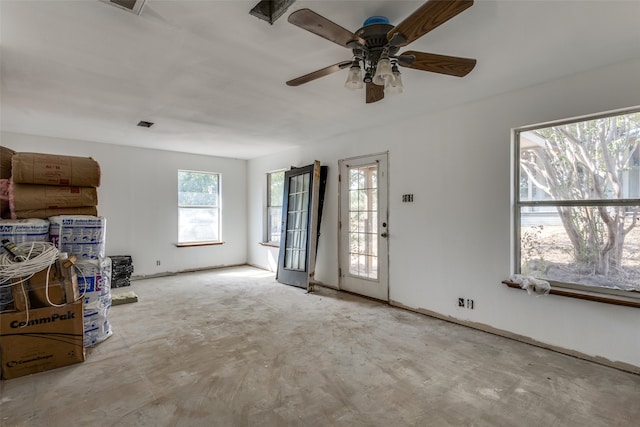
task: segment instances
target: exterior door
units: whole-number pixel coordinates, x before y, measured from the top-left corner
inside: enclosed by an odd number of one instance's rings
[[[339,245],[340,289],[385,301],[389,299],[388,273],[388,175],[387,171],[388,153],[341,160],[339,161],[340,175],[340,202]]]

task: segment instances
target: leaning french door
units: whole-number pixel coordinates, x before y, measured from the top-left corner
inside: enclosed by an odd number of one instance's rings
[[[340,176],[340,209],[339,238],[340,289],[385,301],[389,300],[388,267],[388,153],[339,160]]]
[[[293,168],[285,173],[284,184],[283,207],[280,250],[278,264],[277,280],[282,283],[310,289],[310,282],[313,278],[315,271],[315,261],[319,223],[324,187],[323,183],[326,179],[326,168],[322,168],[318,160],[311,165],[299,168]]]

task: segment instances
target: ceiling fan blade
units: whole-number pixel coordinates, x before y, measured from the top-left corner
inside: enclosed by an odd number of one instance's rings
[[[289,22],[297,26],[317,35],[344,47],[348,47],[355,41],[364,46],[365,41],[350,31],[333,22],[309,9],[304,8],[296,11],[290,14],[288,18]]]
[[[476,59],[465,58],[413,51],[407,51],[398,57],[398,64],[402,66],[419,70],[443,74],[460,77],[464,77],[476,66]]]
[[[404,46],[419,38],[462,12],[473,5],[473,0],[429,0],[405,19],[398,25],[387,33],[387,39],[395,46]],[[393,37],[397,34],[396,38]]]
[[[366,104],[376,102],[384,98],[384,86],[380,86],[373,83],[366,83]]]
[[[328,75],[350,66],[352,63],[352,61],[342,61],[342,62],[332,65],[297,78],[288,81],[285,83],[289,86],[297,86],[314,80]]]

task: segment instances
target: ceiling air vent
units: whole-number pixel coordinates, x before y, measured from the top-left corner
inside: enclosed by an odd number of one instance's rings
[[[146,0],[99,0],[112,5],[136,14],[139,16]]]
[[[250,10],[250,14],[268,22],[272,24],[281,16],[285,13],[289,6],[294,3],[295,0],[265,0],[259,2],[255,7]]]

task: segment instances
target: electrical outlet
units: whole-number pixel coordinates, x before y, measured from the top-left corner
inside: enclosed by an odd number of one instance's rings
[[[161,261],[159,260],[157,260],[156,263],[157,266],[160,266],[161,265]]]
[[[474,309],[474,300],[470,299],[467,299],[466,304],[467,302],[467,308],[472,309]]]
[[[460,307],[464,308],[465,306],[465,302],[464,298],[458,298],[458,307]]]

